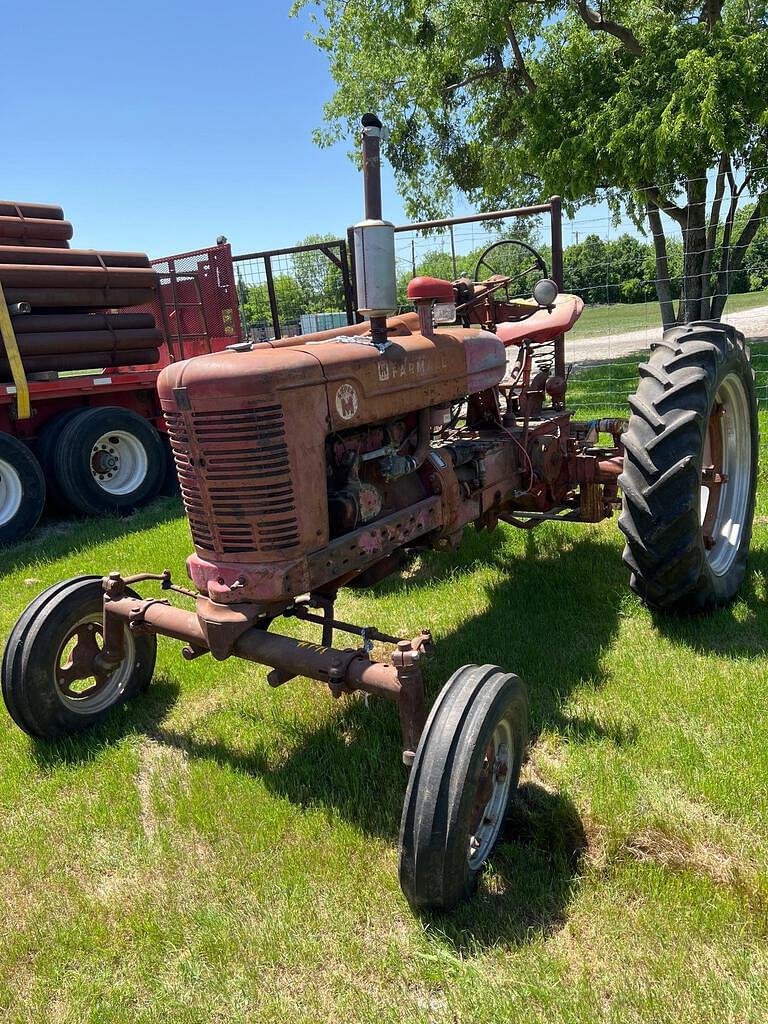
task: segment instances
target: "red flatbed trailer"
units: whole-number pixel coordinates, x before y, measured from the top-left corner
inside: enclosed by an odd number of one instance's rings
[[[224,243],[212,247],[151,261],[159,276],[159,287],[155,303],[124,312],[151,312],[164,335],[160,361],[152,366],[112,367],[103,370],[27,381],[32,416],[20,419],[17,413],[17,388],[13,382],[0,382],[0,546],[21,540],[36,526],[47,500],[65,511],[87,514],[128,512],[157,496],[169,476],[170,464],[165,426],[155,387],[160,370],[172,362],[220,350],[242,339],[231,247]]]

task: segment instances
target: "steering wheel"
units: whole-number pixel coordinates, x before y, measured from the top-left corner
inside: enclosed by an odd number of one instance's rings
[[[470,312],[472,308],[485,302],[499,290],[504,289],[504,300],[508,303],[514,302],[514,297],[510,296],[510,286],[522,280],[536,270],[543,278],[548,278],[548,269],[544,258],[528,243],[514,239],[503,239],[490,245],[481,253],[474,270],[473,283],[481,286],[471,295],[458,295],[465,300],[457,304],[456,312],[464,326],[471,326]],[[520,270],[510,275],[499,274],[488,258],[490,254],[500,249],[503,246],[514,246],[521,250],[532,258],[532,262]],[[538,307],[534,306],[520,313],[515,319],[527,319],[537,312]],[[492,272],[491,276],[480,281],[480,272],[483,267]],[[524,304],[520,309],[526,309]]]
[[[490,245],[481,253],[474,270],[473,280],[477,283],[481,283],[480,272],[483,267],[490,271],[492,277],[500,280],[487,283],[497,287],[504,287],[508,298],[510,285],[525,278],[534,271],[539,271],[544,278],[549,276],[546,263],[541,255],[530,245],[522,241],[514,239],[504,239]],[[505,246],[514,246],[531,256],[533,261],[530,265],[511,275],[500,274],[490,262],[489,255]]]

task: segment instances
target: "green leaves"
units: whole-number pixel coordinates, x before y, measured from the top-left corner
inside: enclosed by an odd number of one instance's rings
[[[656,181],[683,183],[687,175],[705,172],[726,149],[738,164],[749,164],[765,131],[768,88],[765,5],[728,0],[712,29],[702,14],[703,4],[641,0],[590,6],[574,2],[523,3],[408,0],[329,0],[295,5],[319,14],[314,40],[328,55],[337,90],[325,111],[327,127],[320,136],[324,142],[356,135],[359,114],[374,107],[393,131],[387,152],[412,215],[426,216],[446,211],[456,190],[483,205],[526,201],[558,192],[575,204],[588,200],[598,188],[614,186],[628,193]]]

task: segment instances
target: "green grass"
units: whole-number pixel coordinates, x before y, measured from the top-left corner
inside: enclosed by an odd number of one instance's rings
[[[660,326],[661,322],[658,302],[653,301],[645,303],[587,306],[579,320],[569,334],[569,339],[621,333]],[[752,309],[768,305],[768,291],[730,295],[725,310],[726,315],[739,311]]]
[[[635,390],[638,380],[638,362],[645,358],[641,353],[615,358],[608,362],[589,365],[576,369],[568,379],[568,406],[576,410],[577,417],[592,419],[611,416],[626,416],[628,412],[626,401],[628,395]],[[750,347],[752,364],[755,374],[755,386],[761,409],[768,406],[768,342],[751,342]],[[764,429],[761,436],[767,437]]]
[[[460,554],[429,556],[366,595],[343,592],[340,617],[410,634],[430,625],[438,643],[427,677],[431,696],[462,662],[487,661],[515,669],[529,684],[533,741],[516,812],[476,900],[449,917],[414,917],[398,892],[395,845],[406,775],[399,763],[399,731],[393,707],[355,698],[335,702],[319,685],[299,680],[272,691],[262,669],[239,662],[183,661],[178,644],[163,641],[153,688],[90,735],[55,744],[34,743],[0,714],[0,1020],[108,1024],[319,1021],[545,1021],[549,1024],[765,1021],[768,1010],[768,482],[762,481],[749,578],[738,602],[708,619],[674,622],[651,615],[629,591],[615,522],[592,526],[551,524],[527,534],[504,528],[490,535],[469,531]],[[176,503],[167,501],[129,520],[66,524],[2,555],[0,643],[28,600],[48,584],[78,573],[171,568],[181,577],[191,540]],[[573,383],[590,399],[589,376]]]

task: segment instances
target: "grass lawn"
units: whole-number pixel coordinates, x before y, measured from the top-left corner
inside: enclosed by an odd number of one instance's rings
[[[592,526],[549,524],[529,534],[504,528],[490,535],[469,532],[459,555],[430,555],[367,594],[343,593],[339,617],[409,634],[430,625],[438,644],[427,675],[431,695],[461,663],[489,661],[514,669],[529,683],[533,740],[516,811],[476,900],[451,917],[416,918],[396,884],[396,841],[406,771],[399,765],[399,728],[393,707],[356,698],[335,702],[318,685],[299,680],[272,691],[263,670],[240,662],[182,661],[179,645],[161,641],[156,680],[150,691],[87,737],[51,745],[32,742],[0,711],[0,880],[5,908],[0,920],[0,1020],[110,1024],[319,1021],[541,1021],[550,1024],[766,1021],[768,1006],[768,480],[762,479],[749,577],[739,602],[705,620],[671,621],[651,615],[628,590],[616,522]],[[128,520],[66,524],[2,555],[0,643],[31,596],[53,582],[78,573],[171,568],[181,577],[190,539],[176,502],[166,501]],[[574,381],[574,397],[594,405],[589,377]]]
[[[653,301],[645,303],[588,306],[568,336],[572,339],[594,336],[621,333],[660,326],[661,322],[658,302]],[[725,311],[726,315],[739,311],[752,309],[768,305],[768,291],[733,294],[729,297]]]

